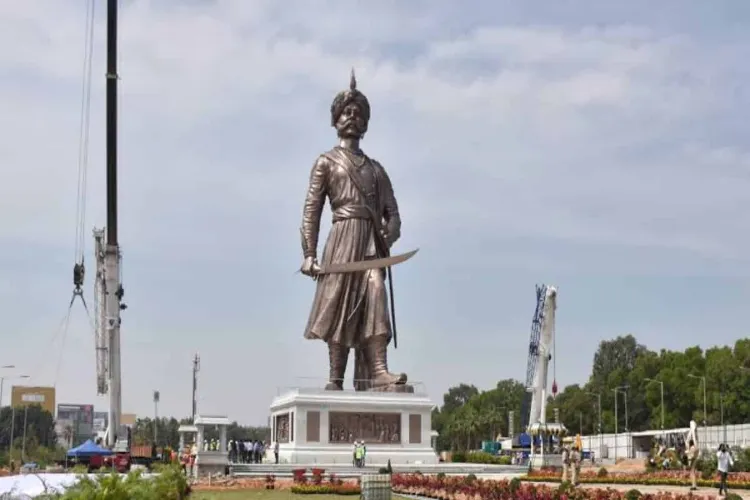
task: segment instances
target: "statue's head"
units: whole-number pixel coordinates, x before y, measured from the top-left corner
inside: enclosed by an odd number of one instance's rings
[[[342,138],[362,138],[367,131],[371,112],[369,103],[365,95],[358,90],[354,71],[352,69],[349,89],[338,93],[334,99],[331,108],[331,125],[336,128],[338,136]]]

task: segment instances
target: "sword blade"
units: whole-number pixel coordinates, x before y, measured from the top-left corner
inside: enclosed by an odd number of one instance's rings
[[[375,269],[390,267],[404,262],[414,256],[420,249],[418,249],[402,254],[382,258],[351,262],[337,263],[322,267],[317,275],[343,273],[360,272]]]

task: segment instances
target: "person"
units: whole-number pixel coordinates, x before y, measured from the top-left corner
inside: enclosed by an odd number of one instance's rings
[[[278,464],[279,462],[279,442],[277,441],[275,441],[273,445],[273,450],[274,454],[275,464]]]
[[[581,451],[580,446],[577,442],[573,447],[570,460],[571,474],[572,478],[571,481],[574,486],[578,486],[578,478],[580,473],[581,461]]]
[[[316,292],[304,335],[305,339],[319,339],[327,342],[329,358],[329,379],[326,390],[343,390],[343,381],[350,350],[355,349],[354,385],[356,390],[401,390],[397,386],[406,386],[407,376],[403,373],[391,373],[388,368],[387,349],[393,337],[385,280],[391,273],[385,269],[371,269],[359,272],[320,274],[321,268],[317,259],[318,243],[322,212],[327,197],[331,206],[333,222],[323,251],[322,267],[388,257],[392,246],[400,237],[401,221],[398,206],[390,179],[382,165],[361,151],[360,143],[368,129],[371,111],[368,99],[357,88],[356,79],[352,71],[349,89],[338,93],[331,106],[331,124],[337,131],[339,145],[318,157],[312,169],[304,206],[301,230],[303,261],[300,272],[316,281]]]
[[[563,446],[562,453],[562,477],[561,482],[564,483],[568,481],[569,474],[571,462],[571,453],[570,446],[566,441]]]
[[[722,443],[719,447],[717,454],[717,468],[720,475],[719,495],[727,495],[727,478],[729,470],[734,464],[733,459],[726,445]]]

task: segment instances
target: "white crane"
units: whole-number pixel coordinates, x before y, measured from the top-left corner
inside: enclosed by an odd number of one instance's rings
[[[527,394],[522,415],[528,434],[539,439],[538,454],[535,445],[532,440],[532,448],[531,463],[532,467],[552,464],[544,455],[549,446],[549,436],[555,436],[559,437],[565,435],[567,431],[563,424],[556,422],[548,423],[546,417],[546,410],[548,395],[547,391],[549,364],[555,354],[555,317],[557,305],[557,290],[555,286],[539,285],[537,289],[537,304],[533,322],[527,370]],[[552,396],[556,396],[557,390],[556,379],[552,381]]]
[[[544,299],[540,319],[540,334],[537,349],[537,362],[532,384],[528,389],[531,393],[531,401],[528,424],[532,425],[537,423],[546,424],[546,407],[549,364],[552,359],[554,345],[556,301],[557,291],[555,287],[542,285]]]

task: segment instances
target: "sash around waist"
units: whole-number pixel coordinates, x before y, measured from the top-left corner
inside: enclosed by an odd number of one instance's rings
[[[361,205],[347,205],[333,210],[332,215],[332,219],[334,223],[349,219],[366,219],[371,220],[373,215],[371,210],[367,206]]]

